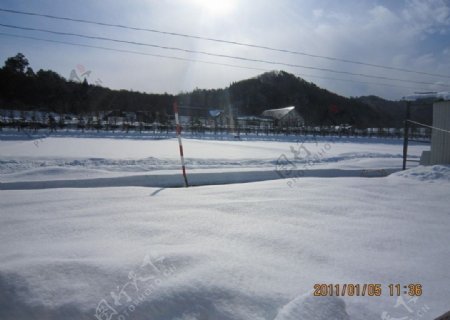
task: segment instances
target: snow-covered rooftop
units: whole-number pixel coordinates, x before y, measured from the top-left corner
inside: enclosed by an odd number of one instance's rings
[[[272,109],[266,110],[262,113],[262,116],[267,116],[272,117],[276,119],[280,119],[287,115],[290,112],[295,109],[295,106],[288,106],[288,107],[276,109]]]
[[[402,100],[407,101],[414,101],[431,99],[438,100],[450,100],[450,92],[425,92],[423,93],[417,93],[410,95],[402,97]]]
[[[223,110],[215,109],[213,110],[209,110],[209,115],[213,117],[217,117],[221,115],[223,112]]]

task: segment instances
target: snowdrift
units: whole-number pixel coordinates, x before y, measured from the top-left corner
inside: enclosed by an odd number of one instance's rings
[[[414,180],[430,182],[441,183],[445,183],[450,182],[450,165],[445,166],[443,165],[435,165],[433,166],[420,166],[403,171],[398,172],[392,175],[392,177],[400,177]]]

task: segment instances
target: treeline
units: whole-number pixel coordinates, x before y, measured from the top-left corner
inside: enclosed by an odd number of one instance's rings
[[[380,99],[345,98],[286,72],[281,71],[265,73],[257,77],[232,83],[228,88],[207,90],[199,89],[175,96],[168,94],[152,94],[121,90],[113,90],[89,83],[85,80],[81,82],[69,81],[52,71],[46,70],[33,71],[24,55],[20,53],[14,57],[8,58],[0,72],[0,108],[23,110],[43,109],[63,114],[93,114],[100,111],[118,110],[123,111],[143,111],[162,122],[172,114],[171,104],[176,98],[180,104],[205,112],[212,109],[222,109],[236,116],[259,115],[266,109],[278,108],[294,105],[299,113],[303,116],[307,125],[314,126],[323,126],[347,124],[357,128],[380,127],[402,127],[404,104]],[[388,108],[378,107],[377,103],[391,106]],[[431,116],[426,114],[427,119]]]
[[[15,56],[8,58],[0,71],[0,108],[22,110],[41,110],[50,111],[61,114],[71,114],[80,115],[89,113],[94,114],[100,111],[120,110],[125,111],[146,111],[153,118],[163,118],[168,113],[174,97],[168,94],[149,94],[124,90],[115,90],[88,83],[86,79],[82,82],[69,81],[52,70],[40,70],[36,72],[29,66],[29,62],[23,54],[19,53]]]

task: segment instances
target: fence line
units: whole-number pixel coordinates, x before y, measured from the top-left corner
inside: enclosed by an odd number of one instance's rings
[[[203,134],[218,135],[230,134],[239,137],[244,137],[247,135],[267,136],[276,135],[283,135],[298,136],[302,135],[325,136],[369,137],[400,138],[404,135],[404,128],[366,128],[362,129],[351,127],[327,126],[315,126],[291,127],[287,126],[281,127],[265,127],[238,125],[212,125],[208,126],[195,124],[183,124],[180,129],[186,134],[197,135]],[[26,133],[31,132],[34,134],[49,132],[54,132],[68,130],[88,131],[93,132],[128,132],[163,134],[161,133],[172,134],[176,133],[176,125],[172,124],[154,123],[128,123],[124,122],[115,124],[102,122],[66,123],[62,124],[60,123],[30,122],[24,121],[4,122],[0,122],[0,132],[4,127]],[[427,126],[421,130],[417,130],[417,128],[412,128],[410,135],[414,138],[430,139],[433,127]]]

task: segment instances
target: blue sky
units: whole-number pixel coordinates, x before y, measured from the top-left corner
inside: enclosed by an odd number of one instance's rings
[[[22,1],[1,0],[0,8],[18,10],[112,23],[254,44],[382,65],[446,75],[447,78],[408,73],[303,56],[179,37],[33,17],[0,12],[0,23],[127,40],[235,56],[363,74],[431,83],[423,84],[376,79],[295,67],[290,67],[207,56],[197,53],[186,53],[134,45],[12,29],[0,27],[0,32],[127,50],[268,70],[284,70],[298,75],[322,87],[346,96],[376,95],[395,100],[415,91],[449,91],[450,77],[450,0],[345,1],[279,0],[230,0],[226,1],[200,0],[165,0],[103,1],[97,0],[61,1]],[[0,57],[2,61],[18,52],[25,54],[34,70],[51,69],[69,79],[70,70],[91,71],[88,81],[98,82],[107,87],[155,93],[189,91],[195,88],[219,88],[228,86],[231,82],[256,76],[264,71],[115,52],[4,36],[0,35]]]

